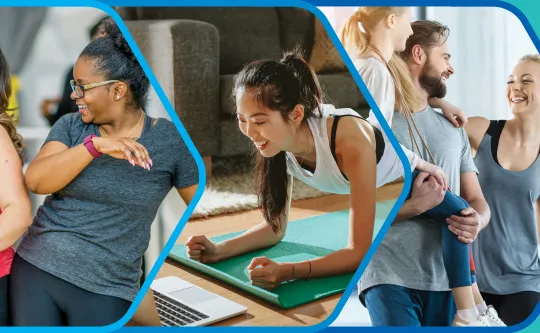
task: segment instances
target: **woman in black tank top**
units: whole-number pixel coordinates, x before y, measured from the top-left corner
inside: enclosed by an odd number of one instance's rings
[[[540,259],[538,255],[538,226],[540,207],[540,182],[537,177],[540,172],[539,154],[540,150],[540,55],[524,56],[515,67],[508,79],[507,88],[507,98],[514,117],[509,120],[489,120],[478,117],[471,118],[466,128],[479,172],[479,179],[483,192],[492,212],[490,224],[482,231],[473,245],[477,271],[480,271],[478,285],[484,298],[492,304],[507,325],[514,325],[526,320],[533,311],[540,299]]]

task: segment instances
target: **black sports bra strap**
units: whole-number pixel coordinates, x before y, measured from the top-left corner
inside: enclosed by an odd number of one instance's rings
[[[500,137],[500,133],[501,134],[503,129],[506,122],[506,120],[492,120],[491,119],[490,124],[486,132],[486,134],[488,134],[492,137]]]
[[[334,119],[331,130],[330,147],[331,153],[337,164],[337,159],[335,151],[336,145],[335,140],[336,142],[336,135],[338,122],[341,117],[348,116],[359,118],[367,122],[367,120],[360,116],[350,115],[331,115]],[[379,163],[384,153],[385,145],[384,138],[381,131],[375,127],[371,126],[373,127],[376,141],[376,163]],[[348,180],[346,176],[342,173],[343,177]]]
[[[501,134],[506,122],[506,120],[492,120],[491,122],[490,120],[490,125],[485,133],[491,136],[491,148],[490,146],[492,156],[496,163],[500,165],[497,155],[498,147]]]
[[[330,147],[332,155],[335,161],[337,162],[337,158],[335,152],[335,145],[336,147],[335,141],[337,129],[338,122],[341,117],[340,115],[332,115],[332,116],[334,119],[332,126],[331,132]]]

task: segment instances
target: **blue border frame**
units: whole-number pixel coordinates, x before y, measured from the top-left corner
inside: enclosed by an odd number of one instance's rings
[[[8,327],[4,331],[56,332],[60,330],[70,330],[100,332],[107,332],[121,328],[131,318],[163,263],[202,195],[206,184],[206,174],[203,161],[196,149],[163,91],[124,23],[119,16],[110,6],[173,6],[196,7],[298,7],[308,10],[318,17],[335,45],[369,105],[375,112],[376,116],[401,160],[405,171],[404,189],[395,204],[346,290],[334,310],[327,319],[314,326],[285,328],[290,330],[316,331],[322,329],[332,330],[355,329],[359,328],[328,327],[338,316],[355,287],[356,283],[381,242],[401,206],[405,200],[411,181],[411,175],[406,157],[372,97],[344,49],[332,27],[324,15],[316,6],[337,6],[330,0],[313,0],[309,3],[296,0],[267,0],[263,1],[243,0],[232,3],[222,0],[209,0],[199,5],[196,0],[181,1],[167,0],[152,1],[148,0],[103,0],[103,3],[90,0],[83,0],[76,4],[69,0],[49,0],[45,1],[29,0],[22,4],[13,1],[0,1],[0,6],[27,7],[41,6],[60,7],[92,7],[102,10],[115,20],[148,77],[153,87],[196,161],[199,171],[199,187],[192,201],[186,210],[149,274],[147,279],[126,315],[116,323],[101,328],[87,327],[72,327],[36,328]],[[440,1],[432,5],[433,0],[396,0],[384,1],[370,0],[361,1],[349,0],[340,0],[340,6],[377,5],[390,5],[401,6],[499,7],[510,11],[520,19],[535,46],[540,50],[540,41],[523,13],[513,5],[502,1],[477,0],[473,3],[464,0],[450,1]],[[533,323],[540,312],[540,304],[526,321],[510,328],[499,328],[512,332],[522,329]],[[192,330],[212,329],[227,330],[238,329],[276,330],[276,327],[267,326],[263,327],[208,327],[188,328]],[[141,328],[129,327],[122,330],[141,330],[148,331],[168,329],[173,330],[178,328]],[[401,328],[383,328],[383,330],[392,330]],[[421,328],[425,331],[433,328]]]

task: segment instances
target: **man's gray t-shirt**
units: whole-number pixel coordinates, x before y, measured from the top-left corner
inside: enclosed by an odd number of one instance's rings
[[[443,263],[441,245],[442,231],[441,221],[436,222],[424,217],[417,216],[410,219],[392,224],[362,276],[358,286],[360,292],[377,285],[386,284],[391,284],[419,290],[436,291],[444,291],[449,290],[447,275]],[[468,139],[464,129],[457,129],[442,115],[429,107],[422,111],[414,114],[414,119],[418,129],[432,154],[436,164],[442,168],[448,176],[450,189],[456,194],[460,194],[460,175],[467,172],[477,172],[471,153]],[[394,112],[393,132],[400,143],[412,150],[412,144],[406,119],[401,113]],[[415,132],[415,136],[421,150],[420,155],[423,159],[429,161],[429,156]]]
[[[62,189],[48,196],[38,211],[31,226],[23,237],[17,251],[22,258],[40,269],[88,291],[133,301],[139,289],[142,257],[149,244],[151,226],[161,202],[172,188],[184,188],[198,183],[198,171],[194,160],[173,123],[160,117],[155,124],[153,118],[145,116],[144,128],[138,142],[147,148],[154,165],[149,171],[137,166],[133,167],[127,160],[121,160],[105,155],[95,159],[74,179]],[[97,125],[83,123],[79,113],[73,113],[64,116],[53,126],[45,142],[58,141],[71,148],[81,144],[86,136],[91,134],[100,135]]]

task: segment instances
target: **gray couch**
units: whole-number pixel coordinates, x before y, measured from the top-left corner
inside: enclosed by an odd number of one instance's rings
[[[201,155],[206,158],[204,162],[210,162],[211,157],[242,155],[250,152],[252,147],[248,139],[241,134],[236,121],[234,104],[231,95],[233,76],[248,62],[263,58],[279,59],[284,51],[299,45],[305,50],[308,60],[313,46],[314,36],[315,16],[306,10],[294,8],[195,8],[121,7],[116,9],[124,20],[135,40],[174,107],[179,117]],[[353,108],[365,117],[370,109],[353,79],[347,72],[317,73],[328,101],[339,107]]]

